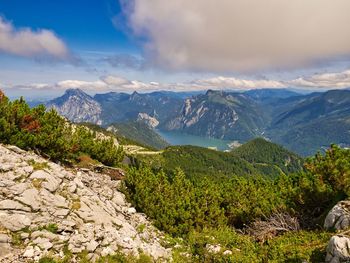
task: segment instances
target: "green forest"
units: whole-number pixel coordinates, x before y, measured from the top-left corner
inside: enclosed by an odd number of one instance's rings
[[[136,207],[140,211],[144,212],[153,219],[156,226],[169,234],[173,238],[180,238],[190,250],[191,255],[189,262],[320,262],[325,259],[325,248],[332,233],[322,230],[322,224],[327,213],[337,202],[348,197],[350,193],[350,150],[340,148],[333,144],[324,156],[319,154],[305,161],[305,170],[288,174],[283,174],[272,180],[263,176],[243,176],[233,175],[228,178],[220,180],[214,180],[210,177],[187,177],[183,171],[178,169],[171,173],[166,173],[162,170],[156,171],[148,167],[129,169],[125,182],[125,191],[129,199]],[[282,217],[287,224],[294,218],[298,223],[294,230],[279,231],[275,230],[263,231],[255,226],[261,224],[268,228],[269,221],[277,216]],[[208,253],[206,246],[215,242],[224,246],[223,250],[234,251],[232,255],[215,255]]]

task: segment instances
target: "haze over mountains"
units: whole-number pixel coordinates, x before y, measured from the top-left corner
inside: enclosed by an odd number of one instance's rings
[[[345,146],[350,145],[350,90],[334,90],[321,93],[301,94],[285,89],[271,89],[251,90],[241,93],[208,90],[205,94],[178,94],[174,92],[156,92],[143,94],[135,92],[131,94],[113,92],[91,96],[78,89],[68,89],[64,95],[47,103],[48,107],[55,108],[58,112],[74,122],[90,122],[107,127],[111,124],[133,121],[143,121],[151,127],[167,131],[177,131],[183,133],[234,141],[244,142],[257,137],[264,137],[281,144],[288,148],[304,156],[312,154],[332,143],[336,143]]]

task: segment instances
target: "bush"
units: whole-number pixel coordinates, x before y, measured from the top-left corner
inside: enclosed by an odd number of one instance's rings
[[[15,145],[26,150],[33,150],[55,161],[66,161],[75,160],[80,154],[87,154],[106,165],[115,166],[123,159],[123,148],[115,146],[112,139],[102,139],[97,137],[95,133],[85,127],[77,126],[72,125],[54,110],[46,111],[45,107],[41,105],[31,109],[28,105],[22,98],[11,102],[0,92],[0,142],[2,143]]]

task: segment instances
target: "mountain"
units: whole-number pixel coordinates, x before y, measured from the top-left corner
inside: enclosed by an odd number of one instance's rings
[[[138,119],[140,113],[144,116],[148,116],[160,122],[164,121],[168,118],[175,115],[180,109],[183,99],[180,97],[170,96],[165,92],[157,92],[145,94],[141,94],[136,91],[131,94],[110,92],[106,94],[98,94],[94,96],[94,99],[101,105],[102,109],[101,117],[104,124],[108,124],[118,122],[124,122]]]
[[[285,145],[286,147],[303,155],[310,155],[323,148],[329,146],[332,142],[346,146],[350,146],[350,91],[346,90],[334,90],[323,93],[315,93],[302,97],[290,104],[289,109],[282,105],[287,103],[281,103],[275,106],[278,113],[274,117],[270,127],[266,130],[266,135],[274,141]]]
[[[302,95],[298,93],[287,89],[252,89],[254,90],[249,90],[243,93],[248,96],[255,100],[264,102],[266,101],[270,101],[274,99],[280,99],[292,97]]]
[[[93,98],[79,89],[68,89],[63,96],[50,101],[45,105],[49,108],[54,108],[62,115],[74,122],[89,122],[106,126],[111,123],[131,121],[139,119],[143,119],[150,120],[154,123],[159,123],[176,114],[180,108],[183,100],[180,96],[171,95],[167,92],[158,92],[143,94],[135,92],[131,94],[111,92],[104,94],[96,94]]]
[[[216,91],[208,90],[206,94],[193,97],[185,100],[181,110],[175,118],[168,121],[163,125],[160,126],[160,129],[181,131],[191,134],[222,139],[237,140],[245,141],[261,135],[266,121],[266,117],[263,110],[259,104],[246,95],[239,93],[228,93],[220,91]]]
[[[79,89],[67,89],[63,96],[50,101],[45,105],[48,109],[52,108],[56,110],[60,114],[65,117],[74,122],[89,122],[97,124],[102,124],[101,116],[102,110],[101,105],[90,96],[81,90]]]
[[[79,89],[69,89],[63,96],[53,100],[46,104],[50,108],[55,108],[58,112],[74,122],[89,122],[105,126],[115,123],[124,123],[135,121],[141,121],[152,127],[162,130],[175,131],[201,136],[236,141],[243,143],[257,137],[265,137],[303,156],[311,155],[332,143],[336,143],[346,147],[350,145],[350,90],[334,90],[326,92],[318,92],[306,94],[301,94],[285,89],[269,89],[253,90],[241,93],[208,90],[205,94],[199,94],[183,100],[184,94],[163,91],[144,94],[136,92],[131,94],[111,92],[104,94],[96,94],[93,98]]]
[[[113,124],[109,126],[107,130],[115,133],[120,136],[122,136],[130,140],[135,141],[143,145],[148,146],[152,148],[158,149],[162,149],[170,145],[158,134],[154,131],[152,127],[143,122],[139,121],[129,121],[131,122]]]
[[[256,169],[261,170],[265,170],[267,174],[272,170],[271,174],[276,174],[276,169],[286,174],[293,172],[297,172],[302,169],[303,161],[301,157],[277,144],[267,141],[262,138],[258,138],[250,141],[234,149],[231,153],[236,156],[245,160],[252,164]]]

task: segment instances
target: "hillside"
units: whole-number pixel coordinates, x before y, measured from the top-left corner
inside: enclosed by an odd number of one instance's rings
[[[350,135],[348,131],[350,130],[350,91],[344,90],[336,90],[323,93],[314,93],[301,98],[297,101],[291,103],[289,108],[284,107],[282,102],[282,106],[276,106],[276,112],[279,112],[267,130],[266,135],[274,141],[283,144],[288,148],[305,156],[312,154],[319,150],[326,148],[329,144],[336,143],[346,146],[350,145]]]
[[[209,90],[206,94],[197,96],[190,99],[186,99],[179,114],[174,118],[169,120],[164,124],[159,127],[166,130],[173,130],[185,132],[191,134],[215,138],[245,141],[261,135],[265,124],[266,118],[263,111],[257,103],[244,94],[236,93],[227,93],[220,91],[215,91]]]
[[[157,157],[150,158],[146,156],[139,156],[140,160],[145,161],[155,167],[162,167],[168,172],[175,170],[176,168],[180,168],[184,171],[186,175],[192,178],[198,178],[207,176],[213,178],[219,179],[232,177],[233,175],[244,176],[244,177],[261,175],[267,178],[275,178],[282,174],[288,174],[302,170],[303,160],[295,154],[286,150],[280,146],[266,141],[262,139],[255,139],[239,147],[235,150],[231,152],[222,152],[194,146],[172,146],[167,148]]]
[[[137,120],[140,113],[144,114],[156,119],[158,122],[162,122],[167,118],[174,115],[181,107],[182,99],[179,97],[167,94],[169,93],[158,92],[143,94],[135,92],[131,94],[110,92],[105,94],[96,94],[93,99],[100,104],[102,108],[102,112],[101,117],[103,121],[103,124],[107,125],[112,123],[132,121]]]
[[[305,170],[292,172],[299,165],[297,156],[274,144],[258,139],[252,141],[232,152],[225,153],[193,146],[169,147],[163,151],[150,154],[134,153],[144,163],[134,161],[123,165],[125,170],[110,166],[120,166],[123,152],[117,143],[104,132],[69,123],[54,111],[46,112],[43,106],[30,109],[23,99],[11,102],[0,92],[0,143],[15,143],[22,148],[0,144],[0,218],[0,260],[5,263],[38,261],[42,263],[93,262],[100,257],[99,262],[153,262],[151,258],[163,258],[174,263],[187,262],[290,262],[331,262],[337,260],[347,252],[349,239],[345,232],[334,233],[333,229],[344,232],[349,226],[349,203],[350,187],[348,178],[350,150],[333,145],[324,155],[318,155],[305,161]],[[95,165],[89,166],[82,165],[85,160]],[[35,150],[38,154],[23,149]]]
[[[107,128],[110,131],[129,140],[136,142],[139,144],[150,147],[156,149],[162,149],[170,145],[157,133],[148,125],[141,121],[132,121],[134,122],[119,123],[113,124]]]
[[[236,156],[245,160],[251,164],[257,169],[261,171],[266,169],[265,173],[270,174],[268,173],[274,174],[282,170],[286,174],[300,171],[303,166],[303,159],[294,153],[287,150],[281,146],[267,141],[261,138],[257,138],[246,143],[235,149],[231,152],[234,156]]]
[[[74,262],[81,257],[86,250],[86,258],[93,260],[112,254],[120,253],[137,255],[144,253],[154,258],[169,257],[171,251],[160,244],[163,237],[151,224],[144,215],[140,214],[125,200],[125,196],[119,190],[121,181],[112,180],[108,175],[85,170],[67,169],[49,161],[33,153],[27,152],[13,146],[5,146],[0,144],[0,235],[0,262],[31,262],[45,256],[59,258],[68,262]]]

